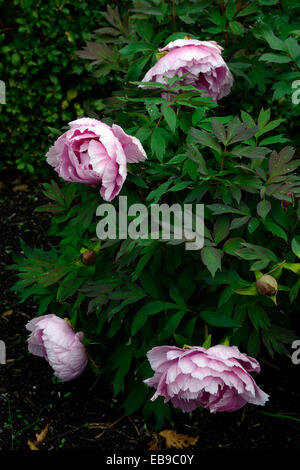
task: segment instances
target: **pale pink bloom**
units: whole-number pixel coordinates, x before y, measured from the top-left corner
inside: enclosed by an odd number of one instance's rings
[[[201,41],[193,39],[179,39],[169,43],[166,47],[159,49],[160,52],[167,51],[167,54],[160,58],[156,64],[148,71],[142,81],[149,82],[157,82],[168,85],[166,77],[170,78],[176,75],[180,77],[188,72],[188,75],[177,84],[182,85],[192,85],[204,91],[216,101],[229,94],[233,83],[233,78],[229,69],[221,55],[223,48],[214,41]],[[141,84],[140,87],[148,88]]]
[[[84,345],[82,344],[83,332],[75,333],[70,325],[63,319],[53,314],[48,314],[33,319],[27,323],[26,327],[31,333],[28,339],[28,349],[30,353],[45,358],[54,370],[54,375],[59,378],[64,382],[72,380],[81,375],[87,365],[88,359]]]
[[[135,137],[127,135],[122,128],[117,125],[110,126],[95,119],[87,118],[82,118],[69,123],[70,129],[58,138],[46,155],[48,163],[55,168],[60,177],[67,181],[80,183],[91,186],[102,185],[100,193],[104,200],[111,201],[120,191],[127,175],[127,171],[126,167],[127,163],[135,163],[146,159],[146,154],[139,140]]]
[[[217,345],[208,349],[201,347],[192,347],[188,349],[183,349],[173,346],[163,346],[155,347],[147,353],[151,367],[155,372],[154,376],[144,381],[148,385],[157,389],[151,400],[153,401],[159,396],[165,397],[165,403],[170,400],[175,408],[179,408],[186,412],[192,411],[199,407],[204,407],[214,413],[218,411],[234,411],[244,406],[247,402],[258,405],[264,405],[269,396],[259,388],[249,372],[260,372],[260,365],[255,359],[243,354],[234,346]]]

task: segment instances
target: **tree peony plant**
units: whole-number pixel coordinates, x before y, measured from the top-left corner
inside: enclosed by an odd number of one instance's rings
[[[110,201],[119,193],[126,178],[127,173],[126,164],[146,160],[146,154],[139,140],[135,137],[129,136],[117,124],[110,127],[106,124],[91,118],[82,118],[69,123],[70,129],[58,138],[54,145],[50,148],[47,154],[47,162],[54,167],[58,174],[66,181],[77,182],[87,185],[94,186],[98,184],[102,184],[100,194],[106,201]]]
[[[87,365],[88,359],[85,348],[82,343],[83,336],[83,332],[75,333],[70,325],[63,319],[53,314],[48,314],[33,319],[27,323],[26,327],[31,333],[28,342],[28,348],[29,352],[40,357],[44,357],[49,363],[54,370],[54,375],[59,378],[64,382],[75,379],[81,375]]]
[[[249,373],[250,371],[260,372],[260,366],[256,360],[242,353],[234,346],[217,345],[208,349],[201,347],[192,347],[187,350],[172,346],[158,346],[150,350],[147,354],[151,366],[155,373],[153,377],[143,381],[148,385],[157,389],[151,400],[153,401],[159,396],[165,397],[165,403],[170,400],[175,408],[179,408],[186,412],[190,412],[201,406],[210,410],[213,414],[217,411],[234,411],[244,406],[247,402],[263,406],[268,399],[268,395],[259,388]]]
[[[192,85],[199,89],[203,90],[216,101],[229,94],[233,83],[233,78],[229,69],[221,55],[223,48],[214,41],[201,41],[193,39],[179,39],[171,42],[163,48],[159,49],[162,56],[158,61],[146,74],[142,81],[149,82],[158,82],[167,85],[168,83],[167,78],[171,78],[176,75],[181,76],[188,73],[180,84],[183,85]],[[147,88],[144,84],[139,86]]]

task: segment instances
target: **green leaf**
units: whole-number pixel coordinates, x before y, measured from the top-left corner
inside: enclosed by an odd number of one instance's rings
[[[226,136],[226,131],[224,126],[220,120],[213,118],[211,122],[212,126],[212,129],[216,137],[225,145],[226,145],[226,141],[227,137]]]
[[[258,355],[260,348],[261,342],[259,334],[256,330],[253,330],[250,335],[248,341],[247,346],[247,350],[248,354],[252,357],[256,357]]]
[[[212,339],[212,335],[211,334],[207,336],[202,345],[203,348],[209,349],[211,346]]]
[[[257,288],[255,283],[245,288],[239,289],[234,290],[234,292],[240,295],[254,296],[258,295]]]
[[[171,337],[174,333],[175,334],[176,330],[184,316],[186,310],[182,311],[179,311],[172,315],[163,328],[159,333],[158,338],[159,336],[159,341],[162,341],[166,339]]]
[[[264,53],[259,59],[260,61],[264,61],[274,63],[281,63],[279,64],[287,63],[291,62],[292,59],[286,55],[271,53]]]
[[[131,335],[133,336],[143,327],[147,320],[149,316],[154,315],[163,311],[166,311],[170,309],[178,309],[178,305],[169,302],[165,302],[157,300],[150,302],[146,304],[138,311],[133,320],[131,327]]]
[[[299,258],[300,258],[300,236],[298,235],[299,236],[294,236],[293,241],[292,239],[291,247],[294,254]]]
[[[137,80],[140,76],[143,69],[152,56],[152,53],[148,55],[140,58],[132,63],[129,68],[127,74],[127,79],[128,81],[132,81]]]
[[[253,217],[249,222],[248,226],[248,230],[251,235],[257,228],[258,228],[259,224],[260,223],[258,219]]]
[[[43,287],[47,287],[53,284],[54,284],[64,277],[64,276],[74,268],[70,265],[66,266],[60,266],[52,269],[52,270],[45,272],[40,276],[38,280],[39,284],[43,286]]]
[[[214,326],[221,327],[239,327],[240,323],[228,317],[217,312],[207,311],[205,311],[200,313],[200,315],[204,320],[207,323]]]
[[[234,20],[229,22],[229,26],[232,32],[237,35],[243,35],[244,33],[244,28],[242,24]]]
[[[273,222],[269,220],[264,220],[263,223],[266,229],[272,233],[272,234],[281,238],[285,240],[286,242],[288,239],[286,233],[280,226]]]
[[[186,308],[186,304],[178,288],[173,284],[170,288],[169,293],[171,298],[181,307],[182,307]]]
[[[131,43],[133,44],[128,44],[128,45],[124,47],[119,50],[119,53],[124,56],[130,56],[138,52],[151,50],[149,47],[149,45],[141,43]]]
[[[155,128],[152,134],[151,139],[151,149],[154,155],[155,154],[158,158],[161,163],[162,163],[165,152],[168,139],[166,131],[164,131],[164,129],[159,128]]]
[[[218,269],[221,270],[221,251],[215,248],[211,247],[204,246],[201,251],[201,258],[205,266],[207,267],[211,274],[214,279],[215,274]]]
[[[159,109],[156,104],[150,104],[149,102],[147,103],[146,104],[146,108],[151,120],[151,121],[155,121],[155,120],[159,119],[160,115],[161,115]]]
[[[192,122],[193,126],[197,125],[199,121],[200,122],[201,121],[205,114],[205,109],[203,106],[202,108],[198,108],[193,112],[192,117]]]
[[[137,411],[144,403],[148,394],[148,390],[145,384],[141,383],[139,383],[132,388],[123,406],[124,406],[125,410],[125,415],[127,416]]]
[[[251,5],[246,6],[241,10],[240,10],[236,16],[236,17],[240,17],[249,15],[260,11],[258,7],[254,4],[249,4]]]
[[[230,0],[227,5],[225,12],[226,18],[231,21],[237,11],[236,4],[235,0]]]
[[[254,327],[258,332],[260,327],[263,329],[267,329],[269,328],[271,324],[268,315],[260,305],[256,303],[248,306],[248,315]]]
[[[237,237],[236,238],[232,238],[226,241],[223,246],[223,251],[234,256],[237,256],[237,250],[241,249],[244,239]]]
[[[272,207],[270,201],[269,201],[265,199],[261,201],[260,201],[257,206],[257,211],[258,215],[264,219],[266,218]]]
[[[124,390],[124,379],[129,370],[132,359],[133,353],[133,349],[129,347],[122,344],[117,350],[114,355],[113,368],[118,368],[118,369],[114,376],[113,381],[114,395],[117,395],[120,391]]]
[[[260,140],[260,145],[265,146],[263,145],[268,145],[278,143],[285,143],[289,141],[290,139],[283,137],[283,134],[280,134],[276,136],[268,137],[266,138],[261,141]]]
[[[177,181],[169,190],[169,192],[176,192],[184,189],[192,183],[192,181]]]
[[[188,144],[187,147],[187,156],[198,165],[198,170],[202,175],[206,175],[209,173],[208,172],[205,160],[202,155],[201,153],[194,145]]]
[[[242,215],[250,215],[246,213],[245,212],[235,208],[228,206],[224,204],[211,204],[206,206],[209,208],[215,216],[216,215],[230,213]]]
[[[262,135],[267,132],[269,132],[279,126],[284,120],[285,119],[279,119],[272,121],[267,124],[255,134],[255,136],[257,139]]]
[[[221,147],[213,136],[207,132],[203,130],[199,130],[194,128],[192,128],[190,132],[190,134],[194,137],[197,142],[205,146],[207,146],[211,148],[221,155],[222,151]]]
[[[243,216],[245,217],[237,218],[232,220],[230,226],[230,230],[238,229],[239,228],[244,225],[248,222],[250,217],[248,216]]]
[[[264,259],[262,260],[255,261],[252,265],[251,264],[250,271],[256,271],[261,269],[265,269],[268,265],[270,261],[267,259]]]
[[[230,153],[239,157],[243,156],[248,158],[259,159],[263,159],[267,154],[271,152],[271,150],[265,147],[261,147],[243,146],[244,147],[237,146],[230,150]]]
[[[294,38],[290,37],[284,41],[287,48],[288,52],[293,60],[296,61],[300,54],[300,46],[299,44]]]
[[[300,277],[295,284],[293,286],[290,291],[289,297],[290,301],[291,302],[292,302],[297,298],[300,286]]]
[[[163,103],[161,106],[161,110],[163,115],[166,120],[169,127],[173,133],[175,133],[177,121],[176,114],[174,110],[166,103]]]
[[[286,51],[286,47],[283,41],[276,36],[273,32],[271,28],[268,24],[265,23],[261,25],[261,29],[263,38],[268,42],[269,46],[273,49],[282,51]],[[275,0],[271,0],[272,2],[276,3]],[[260,4],[262,4],[262,0],[260,0]],[[270,0],[266,0],[264,1],[268,1]]]
[[[228,236],[230,228],[230,224],[229,217],[224,215],[219,217],[218,217],[214,225],[214,240],[216,244],[223,240]]]
[[[263,127],[269,122],[271,114],[271,109],[269,108],[266,110],[265,110],[262,108],[259,114],[258,119],[258,124],[261,128]]]
[[[234,293],[234,292],[231,286],[228,286],[223,290],[218,302],[218,308],[219,308],[226,303],[231,298]]]

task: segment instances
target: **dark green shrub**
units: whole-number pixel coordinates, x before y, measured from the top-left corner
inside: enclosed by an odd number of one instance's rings
[[[297,146],[296,123],[299,107],[292,102],[292,84],[299,71],[300,47],[297,42],[300,26],[296,20],[299,9],[288,2],[260,1],[244,6],[239,1],[209,2],[175,1],[175,18],[169,2],[154,1],[135,1],[129,17],[119,22],[117,10],[108,9],[109,29],[97,30],[98,42],[90,44],[78,55],[94,60],[97,74],[101,76],[109,73],[121,88],[105,100],[100,117],[110,125],[113,121],[141,140],[148,156],[147,162],[130,166],[121,194],[128,196],[128,204],[143,203],[149,208],[155,203],[201,203],[205,205],[205,247],[200,251],[185,251],[184,244],[170,245],[158,240],[117,240],[101,242],[96,238],[96,208],[102,202],[96,189],[74,184],[45,184],[45,193],[52,202],[38,210],[52,213],[50,235],[59,235],[60,243],[48,252],[23,246],[26,257],[16,259],[20,279],[15,286],[23,301],[31,295],[39,306],[39,314],[50,312],[69,317],[76,329],[86,332],[86,344],[94,361],[91,365],[95,372],[112,384],[116,395],[123,392],[125,411],[129,414],[142,407],[146,418],[154,414],[157,428],[170,416],[170,408],[159,401],[152,403],[142,380],[152,375],[145,354],[151,347],[162,344],[193,345],[228,342],[255,357],[264,349],[271,354],[284,352],[295,336],[291,329],[292,304],[298,298],[300,265],[299,198],[300,190],[299,163],[290,144]],[[208,98],[200,97],[198,90],[187,88],[169,105],[160,95],[163,87],[156,85],[149,91],[138,89],[137,82],[154,62],[158,47],[187,34],[205,40],[213,38],[224,47],[224,55],[235,76],[233,92],[217,105]],[[95,251],[97,258],[96,264],[84,265],[81,255],[87,250]],[[263,275],[272,276],[271,289],[258,282]],[[111,204],[118,208],[118,197]],[[274,31],[274,15],[278,20]]]

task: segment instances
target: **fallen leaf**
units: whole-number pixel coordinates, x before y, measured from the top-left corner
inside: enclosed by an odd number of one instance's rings
[[[194,438],[190,436],[182,434],[177,434],[175,431],[171,430],[164,430],[159,433],[166,441],[166,445],[168,448],[173,447],[177,449],[181,449],[184,447],[188,447],[196,444],[199,438],[199,437]]]
[[[6,321],[8,321],[8,318],[7,317],[11,315],[13,312],[13,310],[9,310],[5,312],[1,315],[1,318],[5,320]]]
[[[28,185],[26,184],[18,184],[20,185],[16,185],[11,189],[15,192],[19,191],[23,192],[22,191],[26,192],[29,191]]]
[[[47,424],[43,430],[38,434],[37,432],[36,435],[36,439],[37,440],[33,441],[28,440],[27,442],[30,449],[31,450],[39,450],[39,445],[43,443],[45,441],[48,431],[48,429],[49,425]]]
[[[149,450],[160,450],[160,444],[159,440],[158,435],[157,433],[154,433],[152,434],[153,438],[148,444]]]

